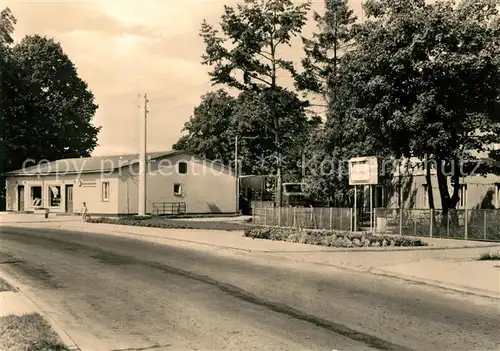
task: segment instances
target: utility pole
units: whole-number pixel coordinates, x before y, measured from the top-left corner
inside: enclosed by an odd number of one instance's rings
[[[139,111],[139,185],[138,198],[139,202],[138,207],[138,215],[142,216],[146,215],[146,199],[147,195],[146,190],[146,178],[147,168],[146,164],[147,146],[147,112],[148,114],[147,105],[148,103],[147,94],[144,94],[143,99],[141,104],[142,106]]]
[[[235,188],[236,194],[236,212],[238,215],[239,211],[239,178],[238,159],[238,135],[236,135],[235,140],[235,170],[236,184]]]

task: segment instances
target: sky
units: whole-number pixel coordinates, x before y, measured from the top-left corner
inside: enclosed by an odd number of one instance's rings
[[[99,106],[92,123],[102,127],[98,137],[98,146],[92,155],[110,155],[138,153],[138,130],[140,114],[138,95],[148,93],[148,151],[169,151],[180,136],[185,122],[189,120],[194,108],[200,103],[202,95],[215,88],[211,86],[208,73],[211,68],[201,65],[201,56],[204,51],[204,44],[198,34],[203,19],[217,26],[225,4],[233,5],[238,2],[233,0],[111,0],[77,1],[37,1],[3,0],[0,7],[10,7],[17,20],[15,39],[19,40],[26,35],[33,34],[47,35],[60,42],[63,49],[75,65],[81,78],[86,81]],[[299,62],[303,52],[298,38],[289,50],[283,52],[286,58]],[[316,28],[311,19],[302,34],[308,38]],[[356,14],[361,12],[361,0],[348,0]],[[321,13],[324,6],[323,1],[313,0],[312,9]]]

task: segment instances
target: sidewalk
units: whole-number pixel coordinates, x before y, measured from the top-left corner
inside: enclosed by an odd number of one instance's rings
[[[49,341],[53,342],[59,347],[61,342],[65,347],[64,350],[79,350],[72,340],[34,301],[30,296],[29,289],[15,281],[2,270],[0,276],[1,289],[0,290],[0,318],[3,323],[7,323],[3,327],[30,328],[31,334],[24,337],[19,337],[27,332],[27,330],[3,330],[5,339],[6,340],[2,340],[4,346],[15,342],[18,347],[17,342],[25,341],[26,337],[34,342],[36,342],[40,336],[43,339],[38,341]],[[10,319],[16,317],[16,321],[11,325],[2,319],[4,318]]]
[[[5,225],[17,223],[36,223],[59,222],[82,222],[81,216],[57,215],[53,213],[49,213],[48,218],[44,218],[44,215],[36,214],[23,214],[16,213],[0,212],[0,225],[5,224]]]
[[[495,252],[500,250],[500,243],[492,243],[446,239],[424,238],[429,247],[401,248],[378,248],[342,249],[277,241],[262,240],[243,237],[242,232],[234,232],[210,230],[169,229],[86,223],[79,221],[71,221],[60,223],[50,221],[45,223],[24,223],[19,226],[55,228],[61,229],[120,236],[179,246],[200,247],[230,250],[246,254],[250,253],[265,258],[307,263],[325,266],[330,266],[355,271],[387,276],[477,295],[500,299],[500,261],[476,261],[483,252]]]
[[[373,273],[390,276],[402,279],[421,282],[429,285],[433,285],[477,295],[481,295],[500,299],[500,261],[447,261],[432,259],[425,259],[420,261],[397,265],[372,269]]]

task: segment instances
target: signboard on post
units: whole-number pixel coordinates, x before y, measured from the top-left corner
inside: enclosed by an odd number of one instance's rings
[[[359,185],[373,185],[378,184],[378,162],[376,157],[357,157],[349,160],[349,184],[354,186]]]
[[[349,160],[349,184],[354,186],[354,231],[357,231],[357,206],[358,208],[357,199],[357,186],[369,185],[370,187],[369,201],[370,205],[370,228],[373,233],[374,230],[373,219],[373,200],[372,185],[378,184],[378,162],[376,157],[372,156],[373,157],[358,157]]]

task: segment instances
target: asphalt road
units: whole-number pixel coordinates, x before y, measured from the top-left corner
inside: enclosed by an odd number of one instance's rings
[[[277,350],[498,350],[500,345],[499,329],[500,321],[498,305],[493,302],[478,304],[436,291],[430,291],[395,281],[332,269],[314,272],[296,267],[270,266],[257,257],[254,262],[221,256],[214,252],[182,248],[111,236],[49,229],[38,229],[1,226],[0,231],[0,260],[3,270],[30,288],[39,303],[50,307],[50,313],[83,350]]]

